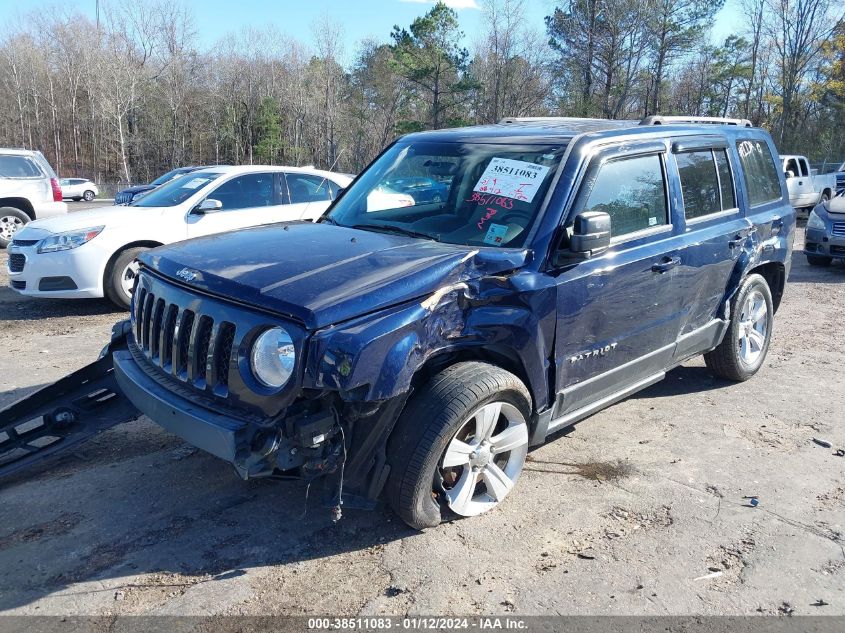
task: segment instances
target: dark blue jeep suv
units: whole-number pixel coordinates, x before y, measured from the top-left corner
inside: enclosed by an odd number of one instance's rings
[[[654,117],[641,122],[571,119],[510,119],[496,125],[411,134],[390,145],[339,197],[320,221],[283,224],[180,243],[142,253],[130,323],[119,324],[102,363],[113,363],[116,395],[125,395],[140,412],[199,447],[232,463],[242,478],[292,475],[306,479],[324,476],[334,504],[365,505],[383,496],[413,528],[432,527],[448,516],[473,516],[497,506],[516,484],[530,448],[557,431],[662,379],[668,370],[701,353],[713,374],[732,380],[748,380],[763,364],[790,265],[795,219],[770,135],[739,120],[694,122]],[[426,198],[409,207],[404,195],[392,202],[385,184],[406,177],[448,182],[440,199]]]

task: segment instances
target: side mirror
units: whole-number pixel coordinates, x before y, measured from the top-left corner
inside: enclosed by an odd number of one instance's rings
[[[213,213],[222,210],[223,206],[221,201],[214,199],[207,198],[199,203],[193,210],[194,214],[203,215],[209,213]]]
[[[579,258],[588,259],[601,253],[609,248],[611,235],[611,220],[608,213],[596,211],[589,211],[581,213],[574,218],[573,233],[570,239],[570,251]]]

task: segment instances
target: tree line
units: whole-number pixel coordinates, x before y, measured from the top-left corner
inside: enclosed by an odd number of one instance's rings
[[[381,41],[362,41],[349,56],[343,49],[343,26],[325,17],[315,22],[307,39],[288,37],[272,27],[235,31],[206,51],[200,47],[192,11],[178,0],[110,0],[96,22],[74,11],[34,12],[7,26],[0,40],[0,146],[40,149],[63,177],[84,176],[103,182],[143,182],[176,165],[229,163],[309,164],[345,172],[358,172],[391,140],[410,131],[495,122],[506,116],[572,116],[637,119],[654,113],[742,117],[770,130],[781,152],[803,153],[820,162],[845,161],[845,15],[838,0],[740,0],[742,18],[725,42],[713,46],[708,30],[724,0],[571,0],[557,4],[540,25],[528,21],[525,0],[484,0],[482,32],[463,34],[456,12],[440,2],[409,25],[396,27]]]

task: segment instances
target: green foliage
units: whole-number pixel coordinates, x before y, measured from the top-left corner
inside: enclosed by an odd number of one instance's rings
[[[458,44],[464,38],[460,29],[456,12],[439,1],[427,14],[414,20],[409,30],[395,26],[391,37],[393,41],[394,68],[429,105],[426,126],[434,128],[443,127],[451,112],[467,100],[478,84],[469,73],[469,51]]]
[[[254,155],[257,162],[264,164],[274,164],[278,160],[282,145],[282,122],[278,104],[272,97],[265,97],[260,104],[256,124],[256,142],[254,148]]]

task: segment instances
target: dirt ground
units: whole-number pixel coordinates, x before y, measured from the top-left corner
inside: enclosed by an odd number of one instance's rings
[[[797,253],[766,365],[755,378],[741,385],[714,380],[699,359],[673,371],[663,382],[583,422],[532,453],[515,493],[496,512],[416,534],[386,509],[369,512],[349,511],[334,525],[313,489],[307,504],[304,485],[238,479],[229,465],[191,448],[145,418],[107,431],[66,457],[0,485],[0,612],[23,614],[526,614],[845,614],[845,460],[832,450],[845,446],[842,315],[845,302],[845,265],[812,270]],[[25,300],[7,288],[6,251],[0,251],[0,406],[95,359],[121,313],[104,301],[65,302]],[[833,442],[831,450],[812,443],[813,436]]]

